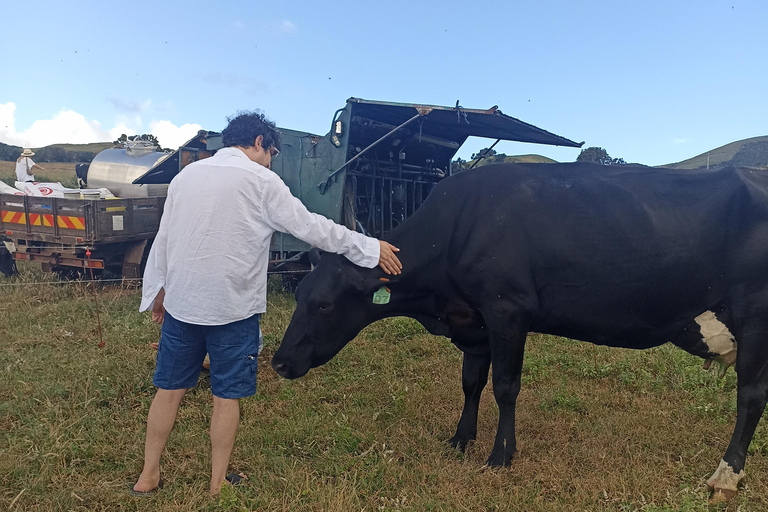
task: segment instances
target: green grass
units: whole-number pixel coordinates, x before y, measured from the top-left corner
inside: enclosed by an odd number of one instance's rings
[[[43,163],[39,164],[44,168],[46,172],[35,172],[35,179],[39,182],[60,182],[63,186],[73,188],[78,188],[77,177],[75,171],[75,163]],[[15,162],[0,161],[0,180],[13,187],[16,180],[15,169]]]
[[[729,162],[742,147],[749,143],[760,142],[768,140],[768,136],[760,136],[733,142],[719,147],[686,160],[676,163],[668,164],[660,167],[666,167],[674,169],[696,169],[706,167],[709,159],[709,166],[714,167]]]
[[[88,151],[96,154],[106,149],[110,149],[117,146],[112,142],[94,142],[96,143],[78,144],[53,144],[45,147],[56,148],[62,148],[68,151]],[[39,147],[36,151],[40,149]]]
[[[118,286],[100,286],[97,295],[106,346],[100,350],[92,289],[81,283],[44,284],[52,278],[24,265],[21,276],[0,281],[0,290],[0,501],[0,510],[28,511],[157,510],[413,511],[496,510],[525,511],[645,511],[768,510],[768,430],[762,421],[747,463],[748,483],[731,505],[708,506],[705,480],[717,466],[730,437],[735,419],[735,374],[730,370],[723,381],[701,368],[701,361],[669,345],[646,351],[611,349],[533,333],[529,338],[517,414],[519,455],[509,469],[484,470],[499,415],[489,386],[482,398],[477,441],[465,455],[450,449],[444,441],[452,436],[461,411],[460,354],[446,339],[428,335],[419,324],[407,319],[391,319],[369,326],[330,363],[293,382],[280,379],[268,366],[295,307],[291,295],[272,292],[263,322],[265,349],[259,361],[258,394],[242,401],[242,420],[231,466],[251,476],[247,486],[226,490],[218,500],[208,498],[209,446],[207,430],[211,412],[209,380],[205,375],[185,399],[163,458],[164,491],[148,501],[127,497],[127,487],[140,474],[146,414],[154,392],[151,381],[155,354],[147,345],[158,338],[159,328],[138,312],[139,290]]]

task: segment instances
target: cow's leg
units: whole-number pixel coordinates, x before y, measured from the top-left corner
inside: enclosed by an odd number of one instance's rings
[[[515,412],[516,402],[521,386],[521,376],[524,350],[528,327],[528,323],[518,321],[510,322],[503,330],[491,330],[490,335],[491,356],[493,369],[492,378],[494,395],[499,408],[499,423],[493,449],[487,462],[488,466],[509,466],[516,450],[515,427]]]
[[[733,435],[720,465],[707,482],[708,487],[716,494],[722,494],[726,499],[736,495],[738,483],[745,477],[744,466],[748,448],[768,400],[768,346],[763,339],[768,332],[767,328],[756,332],[742,334],[737,341],[739,345],[736,366],[738,378],[737,405],[737,419]]]
[[[450,445],[462,451],[466,449],[468,443],[476,439],[478,412],[481,395],[487,382],[491,358],[490,353],[486,355],[475,355],[464,352],[462,372],[462,386],[465,398],[463,411],[457,427],[456,434],[448,441]]]

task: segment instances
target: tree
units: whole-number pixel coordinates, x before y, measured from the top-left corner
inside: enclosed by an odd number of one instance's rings
[[[121,134],[121,136],[113,143],[117,145],[121,145],[127,142],[142,141],[146,141],[151,143],[156,146],[158,151],[166,151],[166,149],[162,148],[157,137],[152,134],[147,134],[128,136],[125,134]]]
[[[595,163],[605,165],[612,165],[612,160],[605,149],[598,147],[589,147],[581,151],[576,160],[578,162],[582,162]]]
[[[455,172],[457,172],[463,170],[467,168],[467,161],[463,160],[463,159],[459,157],[451,163],[451,169]]]
[[[488,158],[497,154],[496,150],[485,148],[481,150],[476,154],[472,154],[471,159],[473,160],[477,158]]]

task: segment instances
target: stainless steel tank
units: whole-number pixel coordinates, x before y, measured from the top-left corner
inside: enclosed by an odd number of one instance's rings
[[[154,146],[139,145],[129,146],[122,149],[109,149],[102,151],[95,156],[89,167],[87,175],[87,187],[92,189],[106,187],[116,196],[120,198],[137,198],[163,196],[167,194],[168,184],[136,185],[131,183],[152,168],[171,156],[171,153],[159,152],[155,150]]]

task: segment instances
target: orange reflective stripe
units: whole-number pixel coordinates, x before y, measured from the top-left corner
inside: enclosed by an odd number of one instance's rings
[[[3,222],[7,223],[26,224],[26,218],[24,212],[6,211],[0,212],[0,216]]]
[[[82,217],[65,216],[59,215],[58,218],[58,226],[61,228],[83,230],[84,228],[84,218]]]
[[[31,225],[36,226],[40,226],[41,224],[41,215],[39,214],[30,214],[29,218],[30,222]]]
[[[43,225],[49,227],[53,227],[53,215],[49,214],[43,214]]]

